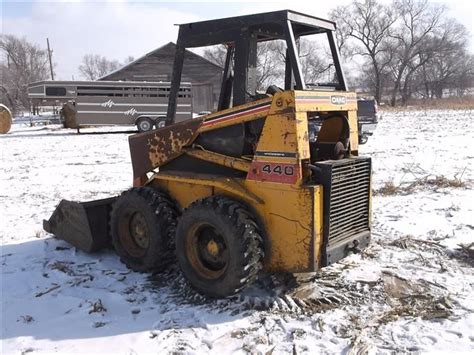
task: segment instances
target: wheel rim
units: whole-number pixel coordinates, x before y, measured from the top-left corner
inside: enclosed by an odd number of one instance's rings
[[[222,234],[213,226],[209,224],[199,224],[189,230],[187,237],[186,249],[187,257],[193,268],[202,276],[209,279],[215,279],[224,274],[229,262],[229,256],[228,247]]]
[[[150,244],[150,236],[146,220],[142,213],[137,211],[137,212],[128,213],[121,220],[119,230],[120,239],[123,247],[129,254],[135,257],[140,257],[144,255]]]
[[[144,120],[140,122],[140,129],[143,131],[147,131],[151,128],[151,124],[148,121]]]

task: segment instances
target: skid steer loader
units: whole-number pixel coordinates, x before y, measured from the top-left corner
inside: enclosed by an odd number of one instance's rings
[[[347,89],[334,37],[335,26],[333,22],[287,10],[221,19],[180,25],[174,64],[166,126],[153,131],[130,136],[129,141],[134,177],[133,188],[111,199],[80,203],[63,200],[43,228],[85,251],[91,252],[112,244],[120,258],[129,268],[139,271],[153,271],[162,269],[176,258],[185,277],[198,292],[213,297],[225,297],[236,293],[255,280],[260,270],[275,272],[313,272],[367,246],[370,238],[371,190],[371,159],[358,156],[357,105],[356,95]],[[185,49],[225,43],[227,51],[217,112],[175,124],[176,106],[182,72]],[[321,35],[330,48],[333,83],[307,83],[304,78],[298,52],[299,39],[308,35]],[[265,93],[256,93],[257,69],[257,47],[260,42],[282,40],[286,46],[284,89],[272,84]]]

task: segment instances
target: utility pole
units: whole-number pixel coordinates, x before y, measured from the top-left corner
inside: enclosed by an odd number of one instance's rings
[[[51,79],[54,80],[54,76],[52,60],[52,50],[50,49],[49,38],[47,38],[47,46],[49,62],[50,65]]]
[[[50,66],[51,80],[55,81],[54,80],[54,74],[52,60],[52,50],[50,49],[49,38],[47,38],[47,47],[49,62]],[[56,115],[56,108],[54,104],[53,107],[53,115]]]

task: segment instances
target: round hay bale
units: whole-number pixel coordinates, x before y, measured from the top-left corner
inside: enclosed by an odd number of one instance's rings
[[[64,123],[64,127],[67,128],[78,128],[77,122],[76,119],[76,111],[75,106],[71,103],[67,103],[65,104],[64,104],[60,112],[61,117]]]
[[[9,132],[11,128],[12,122],[12,115],[10,111],[5,105],[1,104],[0,105],[0,134],[5,134]]]

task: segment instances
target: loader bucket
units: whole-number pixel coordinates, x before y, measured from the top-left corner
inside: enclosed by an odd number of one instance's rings
[[[52,215],[49,220],[43,220],[43,229],[49,233],[53,234],[58,238],[66,241],[75,247],[86,252],[92,252],[97,251],[109,245],[109,218],[112,205],[116,197],[86,202],[76,202],[65,200],[61,201]]]

